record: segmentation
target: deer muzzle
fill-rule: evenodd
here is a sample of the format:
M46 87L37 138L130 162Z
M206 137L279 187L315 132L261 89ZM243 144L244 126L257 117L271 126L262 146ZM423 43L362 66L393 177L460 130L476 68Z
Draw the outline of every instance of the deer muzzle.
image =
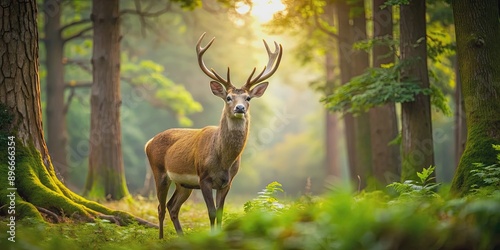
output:
M239 118L243 118L245 115L247 110L245 106L241 104L237 104L239 105L236 105L233 111L235 116L235 117Z

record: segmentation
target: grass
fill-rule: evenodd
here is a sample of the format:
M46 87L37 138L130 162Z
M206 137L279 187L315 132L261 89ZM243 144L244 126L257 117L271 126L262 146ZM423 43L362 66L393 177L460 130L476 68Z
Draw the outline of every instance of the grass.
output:
M167 214L165 221L165 237L162 241L158 239L158 229L135 225L124 227L118 226L105 220L99 220L94 223L78 223L70 222L57 224L41 223L28 219L16 221L16 242L12 243L7 238L8 236L3 233L0 242L1 249L61 249L65 248L78 249L165 249L165 243L178 238ZM180 220L186 235L210 231L210 226L206 206L202 199L196 194L183 205L180 214ZM103 203L108 208L125 211L157 224L157 200L140 197L136 197L132 200L128 199ZM239 203L230 203L225 206L225 221L233 219L243 214L243 205ZM6 218L2 218L0 225L0 232L7 232L8 228Z

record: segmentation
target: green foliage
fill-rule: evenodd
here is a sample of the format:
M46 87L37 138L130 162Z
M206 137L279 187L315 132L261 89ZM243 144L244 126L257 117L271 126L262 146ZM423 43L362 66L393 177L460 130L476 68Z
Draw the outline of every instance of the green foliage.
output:
M381 6L384 8L393 6L404 5L408 5L410 1L411 0L387 0L384 5Z
M355 113L366 112L371 108L393 102L400 103L409 102L415 100L415 95L422 94L428 95L432 93L432 89L425 89L420 87L420 85L411 79L400 81L400 73L407 63L399 63L392 65L388 65L382 68L368 68L364 74L352 78L350 82L336 88L333 93L322 100L326 104L327 108L333 111L341 111Z
M409 79L401 80L400 73L411 61L407 61L391 65L386 65L381 68L369 68L362 74L353 78L347 83L334 89L332 94L322 99L328 109L338 112L360 113L365 112L374 107L383 105L389 103L401 103L413 101L418 94L431 95L431 105L449 117L452 113L448 104L448 100L440 89L434 85L429 88L423 88L413 79Z
M418 180L407 180L402 183L398 182L395 182L387 186L388 188L392 188L402 196L411 197L409 198L415 197L436 196L435 189L441 184L433 182L435 178L432 175L435 169L434 165L428 168L424 168L421 172L417 172Z
M348 191L335 190L313 200L299 200L290 204L278 213L256 209L247 213L239 212L234 219L224 224L223 230L210 231L207 221L203 203L188 203L181 214L181 222L188 224L185 237L177 237L167 217L165 240L158 240L158 229L148 228L134 224L122 228L105 220L82 224L64 223L52 225L28 219L17 221L16 243L7 242L6 237L0 238L0 244L6 249L175 249L497 249L500 245L500 194L494 194L489 197L472 195L464 198L447 200L443 199L412 199L390 198L381 191L371 192L354 195ZM146 206L150 211L146 214L156 215L156 202L142 201L133 206L127 204L130 210L136 210ZM421 181L429 180L431 168L420 174ZM0 228L4 232L8 231L6 223L2 222ZM272 190L280 187L275 184Z
M473 184L471 188L473 192L478 192L480 187L482 188L486 187L490 190L497 191L500 189L500 145L493 145L494 149L499 152L497 155L497 163L490 165L486 165L482 163L477 163L473 164L474 168L470 172L473 176L479 177L483 185Z
M413 200L407 199L395 204L379 191L355 196L347 192L332 192L313 203L296 203L281 213L270 213L266 211L255 211L243 215L226 226L223 232L192 234L175 242L174 246L192 249L200 249L209 245L215 249L469 249L473 248L492 249L499 244L495 237L500 236L500 197L465 199L444 201L435 199Z
M436 61L443 57L447 57L451 56L455 54L456 46L454 43L453 39L447 31L442 27L435 24L434 30L438 31L431 31L427 37L427 54L429 59Z
M248 213L249 211L259 210L271 212L278 212L285 208L284 204L280 203L275 196L277 192L283 192L282 185L277 182L272 182L266 186L266 188L259 192L257 197L252 200L245 203L244 206L244 211Z
M176 114L179 122L182 126L192 126L192 121L185 116L192 113L199 112L203 109L202 108L201 104L193 100L192 95L181 85L175 83L164 75L164 67L150 60L128 60L127 56L122 56L122 73L135 90L139 92L138 94L144 95L145 98L155 106L166 108Z

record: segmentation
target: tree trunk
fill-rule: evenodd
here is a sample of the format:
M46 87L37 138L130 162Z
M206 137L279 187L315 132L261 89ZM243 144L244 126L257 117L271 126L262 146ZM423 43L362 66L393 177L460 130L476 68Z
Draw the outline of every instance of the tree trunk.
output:
M355 117L355 128L355 149L357 156L356 171L359 178L359 188L363 189L367 187L368 182L372 177L373 173L372 168L372 156L371 147L370 126L369 113L361 113ZM353 43L366 40L367 36L366 29L366 22L364 0L358 0L352 4L351 11L353 18L353 26L351 34ZM353 52L352 61L353 59L352 68L352 76L357 76L363 74L366 69L370 66L369 57L368 53L363 50L357 50Z
M467 136L466 120L464 104L464 100L462 96L460 74L458 68L458 64L456 56L455 59L455 76L456 81L455 92L455 127L454 125L455 133L455 169L459 165L460 159L465 149L465 147Z
M342 85L346 83L351 79L352 75L351 67L352 45L351 37L350 33L351 29L349 21L350 6L343 0L335 2L336 6L338 25L338 52L341 81ZM348 113L343 115L344 122L345 138L347 148L347 152L350 177L354 183L358 183L358 174L356 169L357 163L357 154L355 146L355 129L354 118L352 114Z
M391 103L383 106L373 108L369 111L370 121L370 128L373 172L374 176L379 183L384 186L400 179L400 154L399 145L389 145L390 142L395 139L398 135L397 118L395 104ZM393 34L392 7L379 8L385 3L385 0L373 0L373 38L381 38L392 39ZM389 44L384 45L375 45L373 48L373 67L381 67L382 64L387 64L394 63L394 53L391 49Z
M467 136L466 147L459 164L452 183L452 189L459 194L466 194L474 184L480 187L484 185L480 178L471 174L470 170L474 169L473 163L482 163L486 165L494 164L498 162L496 158L497 152L492 148L492 144L500 144L500 68L500 30L498 1L494 0L474 1L470 0L452 1L456 35L458 63L462 88L462 94L465 106L467 129Z
M434 153L433 146L430 101L430 96L420 94L416 96L414 101L410 102L402 103L402 180L413 179L417 179L416 173L434 164ZM408 65L401 74L402 79L415 79L422 88L429 88L426 45L426 25L425 12L426 10L425 1L410 0L408 5L400 5L400 40L401 60L408 62Z
M339 124L339 119L337 114L332 112L326 111L325 117L326 127L326 163L327 175L337 178L341 177L339 146L340 131ZM325 94L328 95L332 94L335 84L335 76L334 72L335 68L334 56L332 52L327 52L325 55L325 61L326 83ZM334 7L333 3L329 2L325 5L324 14L325 12L325 18L330 26L334 26ZM328 36L328 43L333 45L334 39L330 36Z
M59 11L51 11L50 14L46 13L45 18L46 22L45 27L45 41L47 77L47 83L46 87L47 95L46 107L47 115L47 144L52 161L56 171L59 175L60 179L63 180L68 177L67 149L67 135L65 111L64 90L65 90L63 56L64 42L61 33L61 10L62 6L56 2L55 4L59 5Z
M70 216L74 219L91 221L96 217L106 218L121 223L129 223L137 219L128 214L110 210L97 203L89 201L75 194L64 186L56 176L46 145L43 134L41 114L40 87L38 72L38 33L36 19L37 8L35 0L29 1L3 1L0 5L0 29L3 39L0 39L0 165L0 205L3 214L8 214L13 223L20 218L29 217L39 220L43 219L41 213L45 215L48 220L58 222L62 216Z
M91 18L94 26L92 66L93 70L93 83L91 93L91 118L90 139L89 168L84 194L91 197L101 199L103 198L117 200L129 195L125 180L121 143L120 110L121 103L120 86L120 31L119 0L106 1L94 0L93 2Z

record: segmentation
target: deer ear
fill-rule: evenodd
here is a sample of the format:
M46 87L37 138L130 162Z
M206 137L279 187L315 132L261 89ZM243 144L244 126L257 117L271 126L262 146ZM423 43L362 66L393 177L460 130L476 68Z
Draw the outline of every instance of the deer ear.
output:
M227 95L227 93L223 86L218 82L214 81L211 81L210 83L210 87L212 91L212 92L215 96L222 97L220 98L225 99Z
M267 88L268 84L268 82L264 82L254 87L250 92L250 97L261 97L263 95Z

